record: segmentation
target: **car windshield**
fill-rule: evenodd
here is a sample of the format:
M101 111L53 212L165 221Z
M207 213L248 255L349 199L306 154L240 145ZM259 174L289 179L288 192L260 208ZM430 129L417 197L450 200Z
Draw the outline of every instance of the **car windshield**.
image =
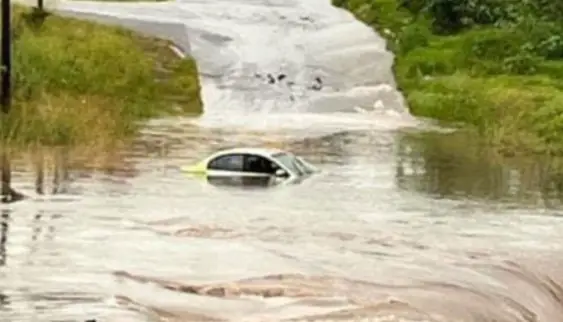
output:
M300 157L295 157L296 160L298 164L300 164L304 170L307 174L311 174L315 172L315 168Z
M287 153L278 153L271 156L292 172L300 176L314 172L307 164L298 158L291 154Z

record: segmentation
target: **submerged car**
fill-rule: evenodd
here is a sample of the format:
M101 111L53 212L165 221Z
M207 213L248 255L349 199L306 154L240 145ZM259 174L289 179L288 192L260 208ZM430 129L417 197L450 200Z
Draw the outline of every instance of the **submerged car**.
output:
M217 152L193 166L183 167L182 170L192 174L206 176L211 183L216 183L250 185L270 185L274 181L293 181L301 179L319 171L316 167L299 157L289 152L277 149L257 148L235 148L224 150Z

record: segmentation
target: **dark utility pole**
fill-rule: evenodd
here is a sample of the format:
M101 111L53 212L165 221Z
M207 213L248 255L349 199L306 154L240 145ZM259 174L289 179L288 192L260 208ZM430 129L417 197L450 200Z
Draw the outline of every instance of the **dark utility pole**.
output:
M11 5L10 0L1 0L1 66L1 84L0 103L3 115L1 125L4 128L11 105ZM9 201L11 194L11 175L10 164L5 150L4 133L0 132L2 142L0 148L0 160L1 184L0 199L4 202Z
M37 8L41 14L44 10L44 0L37 0Z
M1 12L1 47L2 69L1 103L3 112L7 114L10 110L11 102L11 34L11 5L10 0L2 0Z

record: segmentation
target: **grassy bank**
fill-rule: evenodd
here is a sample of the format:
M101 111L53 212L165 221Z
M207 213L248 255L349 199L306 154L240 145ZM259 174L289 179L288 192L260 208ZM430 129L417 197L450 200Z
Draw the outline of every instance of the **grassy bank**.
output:
M8 117L2 116L2 137L12 146L47 145L73 145L104 146L130 137L138 127L138 121L152 117L174 114L198 114L202 112L196 64L191 59L179 59L170 48L169 42L139 35L123 29L49 14L41 24L34 19L30 9L13 6L14 41L13 54L13 73L14 91L12 112Z
M172 0L96 0L94 1L108 2L112 2L116 1L123 2L167 2ZM77 1L91 1L89 0L74 0Z
M507 1L491 0L465 0L453 1L431 0L333 0L334 4L350 11L358 18L376 29L388 39L388 47L396 54L395 69L397 81L407 100L412 113L416 115L430 117L449 122L458 122L468 125L490 144L506 154L539 152L557 154L563 153L563 82L563 19L563 6L554 0Z

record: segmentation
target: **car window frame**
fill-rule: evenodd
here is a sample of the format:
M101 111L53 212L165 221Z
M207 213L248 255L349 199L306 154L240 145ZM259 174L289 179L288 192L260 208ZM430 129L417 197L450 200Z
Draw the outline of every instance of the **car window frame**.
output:
M235 172L244 172L245 160L245 158L244 153L226 153L228 154L224 154L216 156L210 159L207 163L207 169L210 170L216 171ZM241 157L242 159L241 168L236 170L231 169L217 168L212 168L212 164L216 161L224 158L228 158L229 157Z
M253 157L255 157L263 159L269 162L274 164L277 168L281 168L281 167L277 161L267 156L261 154L255 153L244 153L244 172L247 173L257 174L266 175L272 175L275 173L259 172L251 171L247 171L247 166L248 158Z

